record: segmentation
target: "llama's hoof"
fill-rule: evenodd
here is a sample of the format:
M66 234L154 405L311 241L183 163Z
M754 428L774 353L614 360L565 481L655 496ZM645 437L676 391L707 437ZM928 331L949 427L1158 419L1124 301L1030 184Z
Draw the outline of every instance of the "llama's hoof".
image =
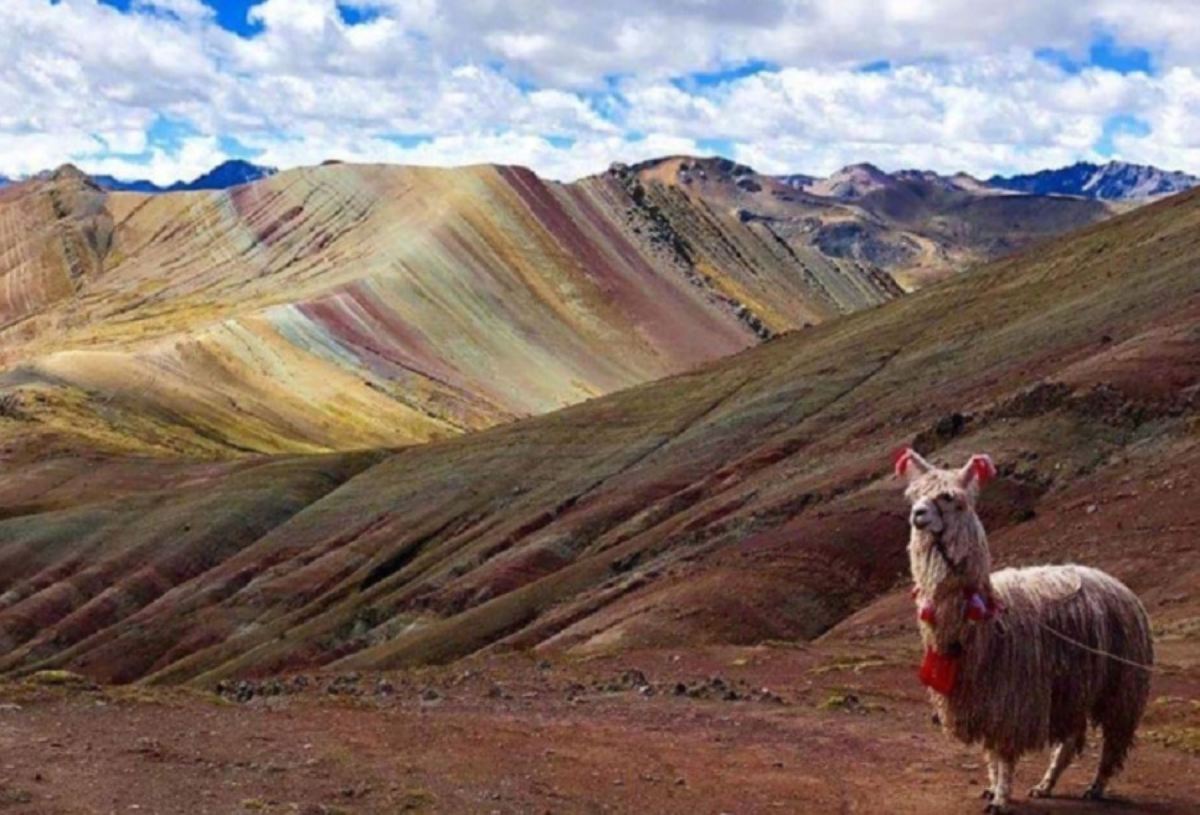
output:
M985 800L990 801L994 799L994 794L993 790L989 788L990 789L985 789L981 792L980 797Z
M1031 789L1029 792L1029 797L1039 799L1047 798L1051 797L1052 790L1048 785L1040 784Z
M1093 785L1085 790L1082 797L1086 800L1103 800L1105 796L1103 788Z

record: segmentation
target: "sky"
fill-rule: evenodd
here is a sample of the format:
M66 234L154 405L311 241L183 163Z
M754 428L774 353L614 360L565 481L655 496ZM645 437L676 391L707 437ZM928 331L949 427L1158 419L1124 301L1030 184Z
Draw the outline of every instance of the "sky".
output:
M0 175L23 176L70 161L89 172L164 182L196 177L227 158L241 158L281 168L339 160L444 165L490 162L528 165L547 177L568 180L604 170L612 161L632 162L666 154L722 154L765 172L827 174L851 162L870 161L888 170L914 167L983 176L1115 158L1200 173L1200 29L1193 0L602 0L3 0L0 37Z

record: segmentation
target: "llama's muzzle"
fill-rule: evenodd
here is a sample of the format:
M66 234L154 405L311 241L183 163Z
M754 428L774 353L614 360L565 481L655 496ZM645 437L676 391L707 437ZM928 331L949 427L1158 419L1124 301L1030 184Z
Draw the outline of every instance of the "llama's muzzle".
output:
M912 506L910 517L910 522L913 528L922 531L928 530L936 533L941 531L942 521L940 512L934 503L928 499L921 499Z

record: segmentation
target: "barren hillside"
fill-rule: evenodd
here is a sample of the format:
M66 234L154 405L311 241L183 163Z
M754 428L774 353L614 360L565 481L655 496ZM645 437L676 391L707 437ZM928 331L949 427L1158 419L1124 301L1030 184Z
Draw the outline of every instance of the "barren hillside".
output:
M1072 490L1087 478L1096 492L1120 492L1127 477L1137 501L1155 501L1157 472L1183 490L1195 471L1200 288L1200 194L1186 194L877 308L772 341L699 370L532 419L404 451L195 465L104 456L66 457L18 465L0 490L7 520L0 523L2 669L14 672L62 666L105 680L200 681L315 666L382 667L450 660L487 649L519 647L586 655L624 648L818 637L903 582L904 516L898 490L888 477L891 451L906 441L946 459L985 449L1000 462L1002 475L984 505L1003 560L1007 537L1081 501ZM1094 539L1064 538L1059 554L1110 565L1145 593L1160 621L1190 632L1196 618L1194 548L1187 540L1196 519L1184 513L1136 530L1099 511L1111 527ZM1177 546L1170 571L1144 571L1163 557L1156 546ZM9 434L25 427L20 407L2 420ZM1126 546L1124 534L1154 545Z

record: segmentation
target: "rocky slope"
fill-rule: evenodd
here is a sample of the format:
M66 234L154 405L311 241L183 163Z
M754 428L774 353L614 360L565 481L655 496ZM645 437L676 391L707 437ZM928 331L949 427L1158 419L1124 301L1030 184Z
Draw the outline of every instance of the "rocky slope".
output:
M71 167L0 193L0 396L22 423L0 427L0 440L14 456L66 449L206 457L384 447L447 437L560 407L687 369L746 348L778 333L883 302L901 293L891 277L874 267L787 244L732 214L616 171L571 185L547 183L522 168L484 166L454 170L338 165L294 170L227 190L156 195L105 192Z
M807 251L884 270L908 288L918 288L987 260L992 260L1043 240L1111 217L1115 211L1103 202L1038 195L1005 194L963 174L950 177L914 170L888 174L870 164L851 165L823 180L802 176L770 177L725 159L671 157L640 164L633 170L649 184L674 188L703 207L735 212L747 225L797 252Z
M1039 195L1067 195L1112 201L1128 201L1139 202L1180 192L1200 185L1200 179L1187 173L1166 171L1151 166L1112 161L1103 165L1083 161L1064 168L1045 170L1030 174L1007 177L996 176L988 180L988 185L995 188Z
M1142 593L1162 633L1194 640L1200 605L1193 590L1200 568L1195 542L1200 368L1200 197L1200 191L1167 200L881 306L782 337L695 371L502 427L396 452L264 458L209 464L94 456L11 463L0 496L0 670L19 674L42 668L70 668L101 680L214 683L223 678L321 666L342 670L422 664L512 648L585 656L636 648L814 638L833 630L851 638L910 624L903 600L905 512L889 458L902 443L952 462L986 449L1001 466L982 507L1000 561L1080 558L1111 569ZM543 217L608 193L681 206L671 185L631 194L625 175L545 192ZM470 200L480 202L492 183L510 195L531 177L489 168L471 175ZM254 265L241 259L240 287L256 296ZM0 421L8 432L23 425L24 402ZM190 205L231 207L230 199L198 197ZM276 221L248 218L261 232ZM199 287L220 294L216 278Z

